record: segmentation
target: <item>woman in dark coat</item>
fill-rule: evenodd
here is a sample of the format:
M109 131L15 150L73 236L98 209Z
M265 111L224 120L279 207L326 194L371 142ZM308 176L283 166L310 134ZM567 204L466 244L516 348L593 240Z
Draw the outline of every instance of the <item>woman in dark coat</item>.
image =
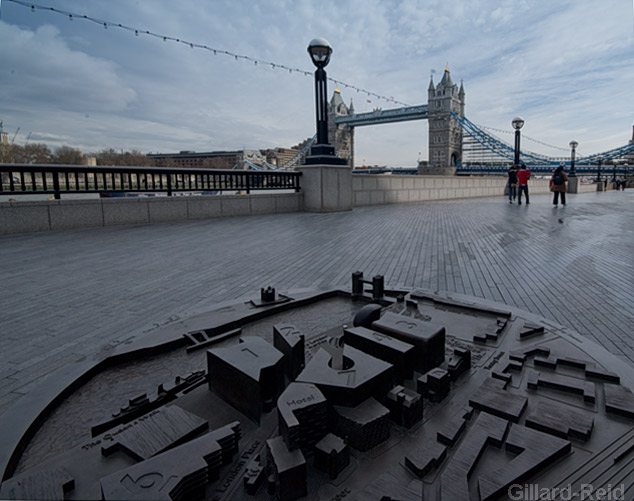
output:
M553 203L554 207L558 207L559 197L561 194L561 202L564 207L566 204L566 185L568 178L566 174L563 170L563 165L561 165L556 168L550 180L551 190L554 194L553 199Z

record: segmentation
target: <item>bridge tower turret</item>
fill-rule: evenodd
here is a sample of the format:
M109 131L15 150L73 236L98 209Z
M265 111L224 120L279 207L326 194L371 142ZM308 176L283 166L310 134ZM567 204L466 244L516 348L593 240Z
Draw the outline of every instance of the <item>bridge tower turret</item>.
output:
M336 124L334 119L338 116L354 114L354 108L351 100L350 106L346 105L341 96L339 89L335 89L332 97L328 106L328 136L335 149L335 154L339 157L347 160L350 167L354 168L353 162L354 144L354 127L351 127L346 124Z
M459 117L464 117L465 103L465 91L462 81L459 88L453 83L448 65L440 82L435 87L432 75L428 90L429 142L428 146L429 158L429 167L435 169L433 173L444 174L451 174L455 172L455 168L462 163L462 144L463 134L462 129L456 119L451 114L452 110Z

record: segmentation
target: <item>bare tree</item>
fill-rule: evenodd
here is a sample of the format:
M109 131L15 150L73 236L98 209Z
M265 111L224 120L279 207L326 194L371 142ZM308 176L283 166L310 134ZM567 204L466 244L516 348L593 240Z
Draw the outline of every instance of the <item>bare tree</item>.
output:
M20 161L25 163L36 164L47 164L52 162L53 156L47 145L42 143L31 143L33 144L28 144L21 148L23 157Z
M14 146L8 142L0 142L0 163L15 163L14 158Z
M12 144L0 144L0 162L7 163L42 164L51 163L53 158L50 150L44 143L33 143L23 146Z
M61 146L56 149L53 158L54 163L61 164L81 165L83 161L83 156L82 152L71 147L67 146Z
M93 155L97 158L97 165L135 166L150 167L155 166L155 161L137 150L133 150L130 152L123 152L119 153L111 148L99 152Z

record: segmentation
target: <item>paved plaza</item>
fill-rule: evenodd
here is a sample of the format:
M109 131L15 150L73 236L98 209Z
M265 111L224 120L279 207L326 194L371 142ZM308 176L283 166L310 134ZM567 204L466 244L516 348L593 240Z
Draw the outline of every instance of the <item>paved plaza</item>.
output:
M630 364L634 364L634 190L571 195L568 207L552 208L549 195L533 196L529 206L510 205L503 197L367 207L344 213L297 213L25 234L0 236L0 326L0 414L57 368L85 357L101 357L118 344L187 315L200 312L221 301L259 294L260 287L271 285L281 292L298 288L349 287L352 271L363 271L366 277L383 274L388 287L405 286L450 293L466 294L511 305L559 322L589 337Z

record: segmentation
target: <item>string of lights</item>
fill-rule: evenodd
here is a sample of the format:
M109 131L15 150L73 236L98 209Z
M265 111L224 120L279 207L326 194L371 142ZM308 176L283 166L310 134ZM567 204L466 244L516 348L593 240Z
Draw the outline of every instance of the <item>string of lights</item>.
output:
M46 11L65 16L71 21L75 19L83 20L91 22L101 26L105 29L111 28L120 29L134 33L135 36L148 36L156 38L166 42L173 42L182 44L188 46L192 49L200 49L208 51L216 55L221 55L231 57L238 61L242 60L252 62L256 67L258 65L287 71L290 73L297 73L306 76L311 76L312 73L301 69L290 67L286 65L260 59L226 50L220 49L179 38L161 34L146 30L106 20L99 19L89 16L66 11L21 0L5 0L30 9L33 13L39 10ZM339 87L347 88L363 94L369 97L404 106L409 106L408 104L397 100L390 96L384 96L333 78L327 78L332 82Z
M522 139L526 139L544 146L555 149L568 152L570 151L570 148L566 148L552 145L532 138L523 134L522 135ZM507 134L514 134L514 131L498 129L496 128L480 125L477 126L480 128Z

